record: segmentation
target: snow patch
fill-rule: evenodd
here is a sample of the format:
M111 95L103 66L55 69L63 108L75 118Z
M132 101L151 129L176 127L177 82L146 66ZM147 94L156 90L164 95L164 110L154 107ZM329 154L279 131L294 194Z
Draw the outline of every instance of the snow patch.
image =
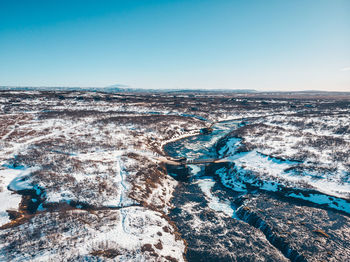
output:
M198 185L201 189L205 195L208 201L208 206L213 210L220 212L222 212L227 215L231 217L235 216L234 215L234 211L231 206L230 202L228 201L223 202L219 200L219 198L213 195L211 191L214 186L216 182L213 179L209 178L204 178L206 179L201 179L197 181Z
M3 201L0 201L0 226L1 226L11 221L8 215L7 210L18 210L18 208L22 198L21 195L17 194L12 191L17 191L25 189L33 189L33 185L30 185L30 180L26 179L28 175L37 168L26 168L22 167L20 168L8 168L0 170L0 199Z

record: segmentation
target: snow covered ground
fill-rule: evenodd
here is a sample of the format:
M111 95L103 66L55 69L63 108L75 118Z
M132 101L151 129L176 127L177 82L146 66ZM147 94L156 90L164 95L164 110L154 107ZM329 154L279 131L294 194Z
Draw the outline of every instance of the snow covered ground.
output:
M233 133L218 150L219 154L235 164L235 168L217 170L224 182L239 193L245 193L249 184L268 191L278 190L282 186L316 190L312 194L306 195L299 192L288 192L289 196L328 205L347 212L347 199L349 195L349 118L347 104L327 103L320 102L320 112L304 106L305 101L282 99L249 98L244 95L220 94L215 95L199 94L110 94L94 92L58 91L1 91L0 99L0 260L21 261L25 260L44 261L81 260L184 261L186 245L175 225L168 216L175 190L178 182L166 173L165 164L161 162L159 156L164 156L163 146L171 141L198 134L202 128L208 128L213 122L234 119L242 123L238 133ZM198 185L212 210L225 220L234 217L234 211L228 201L222 201L213 192L214 180L205 177ZM190 144L187 149L194 152L189 158L201 157L200 150L212 149L231 128L223 123L217 123L223 130L206 143ZM334 199L324 197L321 193L334 196Z
M8 201L2 201L0 212L1 224L4 230L0 232L5 237L0 253L4 258L11 257L11 252L7 248L15 243L15 238L43 228L49 232L44 237L47 246L43 251L39 244L43 237L39 235L28 239L28 248L32 246L32 251L25 250L25 245L16 246L18 252L23 252L23 255L13 256L12 260L28 259L30 254L31 259L40 261L52 259L57 261L62 256L68 259L75 259L81 256L107 258L114 255L120 260L173 260L182 261L186 243L178 236L176 229L166 216L171 205L170 200L177 182L166 174L165 169L158 156L162 153L162 146L166 141L193 134L206 125L202 121L182 116L184 113L151 106L148 102L137 103L127 102L114 103L109 100L97 101L91 100L95 93L80 95L81 99L66 93L64 101L54 93L44 94L27 93L22 100L17 100L18 93L7 94L1 97L2 108L0 131L0 162L2 166L0 173L1 190L0 197ZM66 225L66 218L85 216L99 217L104 212L114 213L115 217L109 216L102 222L93 220L86 224ZM20 204L24 197L27 201L32 193L41 197L28 200L34 202L41 200L34 215L26 209L27 204ZM11 220L7 210L20 211L19 219ZM60 228L53 232L52 223L61 224ZM53 246L49 243L51 235L58 241ZM111 247L98 249L106 240ZM30 217L32 226L25 223L25 216ZM122 102L124 97L112 96ZM112 254L108 254L110 248L116 251ZM33 190L28 193L22 190ZM69 227L62 231L61 227ZM84 232L77 235L78 230ZM66 249L72 250L65 254ZM67 238L72 240L67 244ZM11 112L6 111L7 106Z
M117 257L118 261L164 261L171 260L184 261L182 254L185 248L183 240L176 235L174 229L165 218L163 218L161 213L153 211L143 207L131 207L118 210L109 210L90 212L83 210L73 210L62 213L57 212L49 213L42 213L32 219L31 223L21 225L14 230L6 229L1 234L6 237L0 239L0 260L21 261L25 260L36 261L51 261L68 260L91 261L97 255L106 260L113 260ZM13 243L15 240L17 244L12 251L8 247L8 243Z
M9 222L10 222L9 214L5 211L10 210L17 210L21 201L21 196L12 191L8 190L8 185L23 171L21 170L4 169L0 170L0 183L1 181L0 188L0 226L1 226Z
M309 201L321 205L325 205L335 209L350 213L350 154L349 131L350 121L349 112L345 113L343 109L334 107L332 112L327 110L323 111L318 109L315 113L287 113L250 119L244 124L225 138L218 149L219 155L232 163L230 169L224 168L217 171L222 180L223 184L239 192L247 192L247 185L263 190L275 192L290 189L299 191L292 193L287 193L288 196Z

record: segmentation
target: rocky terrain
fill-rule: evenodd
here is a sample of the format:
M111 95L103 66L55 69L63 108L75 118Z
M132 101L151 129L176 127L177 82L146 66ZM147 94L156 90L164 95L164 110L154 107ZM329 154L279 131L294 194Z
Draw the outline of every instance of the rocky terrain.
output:
M350 259L349 235L350 193L350 94L242 94L218 92L134 92L112 93L81 91L33 91L5 90L0 92L0 261L234 261L346 261ZM224 162L193 165L184 163L178 167L163 160L170 157L184 157L188 159L216 158Z

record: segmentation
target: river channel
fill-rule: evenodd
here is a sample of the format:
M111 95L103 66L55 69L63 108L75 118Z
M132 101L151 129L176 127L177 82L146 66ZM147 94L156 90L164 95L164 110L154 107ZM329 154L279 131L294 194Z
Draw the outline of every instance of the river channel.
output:
M178 166L167 165L167 173L179 182L174 194L172 201L174 208L169 212L170 219L174 221L180 233L187 243L186 260L192 261L307 261L304 256L290 245L287 240L281 237L276 237L266 223L254 214L241 206L248 197L274 199L276 203L285 203L293 213L294 206L307 206L314 208L334 209L348 215L350 211L350 203L346 200L330 196L314 191L307 191L297 188L289 188L275 181L254 180L254 182L244 181L242 188L235 186L227 186L222 181L219 170L229 171L231 167L231 174L234 163L222 162L224 163L190 164ZM241 121L227 121L214 124L212 133L188 137L167 144L163 147L167 154L174 158L184 157L188 160L215 159L222 157L221 150L224 145L218 146L218 142L228 134L241 125ZM293 162L287 160L283 161L266 156L258 155L273 165L287 165ZM297 198L299 193L304 199ZM235 146L231 144L233 151Z

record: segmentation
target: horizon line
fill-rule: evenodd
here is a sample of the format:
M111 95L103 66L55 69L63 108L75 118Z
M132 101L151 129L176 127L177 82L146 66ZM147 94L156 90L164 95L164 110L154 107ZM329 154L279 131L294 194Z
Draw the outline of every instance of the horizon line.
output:
M280 90L261 90L245 88L136 88L130 87L126 85L112 86L61 86L57 85L53 86L33 86L21 85L17 86L13 85L0 85L0 90L8 90L23 89L40 90L50 91L51 88L53 92L54 91L58 91L58 89L66 89L70 91L91 91L106 90L143 91L158 91L162 92L173 91L205 91L220 92L241 91L242 93L246 92L253 93L315 93L343 93L350 94L350 91L328 90L307 89L299 90L292 90L288 91Z

